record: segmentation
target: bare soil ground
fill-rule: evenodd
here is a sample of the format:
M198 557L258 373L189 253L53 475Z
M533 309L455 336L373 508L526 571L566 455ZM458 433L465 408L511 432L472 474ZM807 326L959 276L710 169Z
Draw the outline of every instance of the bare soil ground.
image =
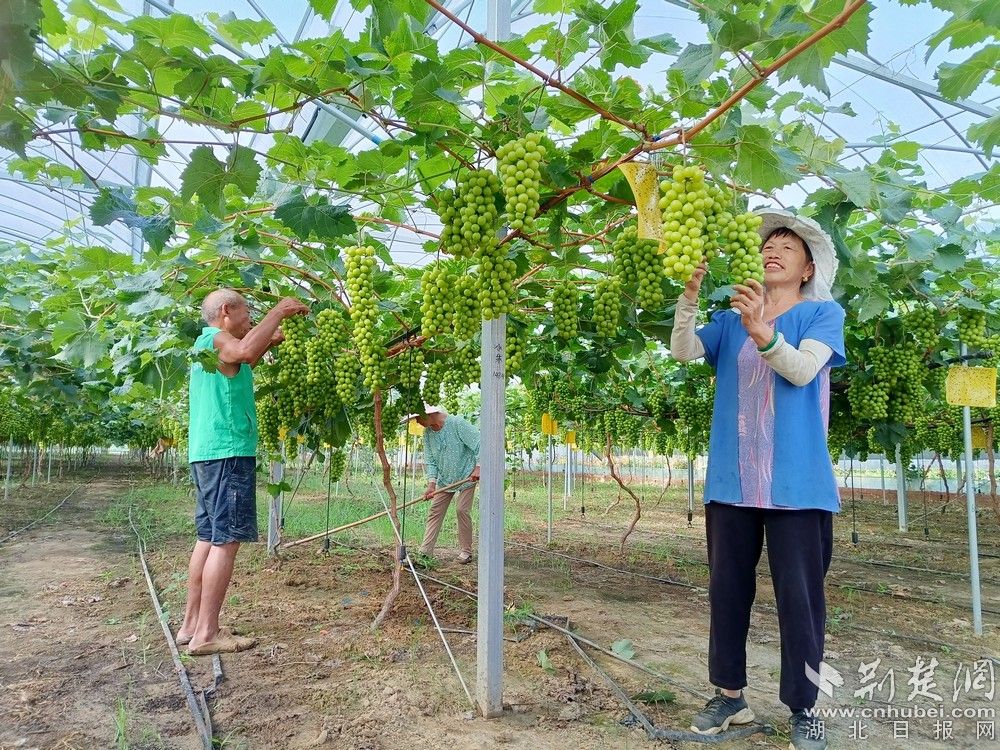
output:
M505 717L488 721L473 715L410 576L385 628L369 630L389 585L390 550L374 541L363 550L334 546L329 556L311 544L288 551L279 562L268 559L258 544L241 552L223 619L261 642L249 652L222 657L227 677L211 706L217 746L232 748L348 748L362 750L521 748L527 750L653 747L642 730L621 724L628 713L597 673L582 661L562 634L512 623L505 649ZM126 475L105 474L86 485L49 519L0 547L0 748L200 748L136 559L133 534L99 522L108 507L136 486ZM543 519L530 488L522 489L516 507L526 523L507 551L507 602L515 609L570 620L579 633L605 646L635 650L635 659L673 678L675 701L647 709L660 727L684 729L707 695L707 574L700 514L689 529L685 504L678 494L649 492L642 519L623 556L617 542L632 509L625 502L604 514L615 493L609 485L593 484L582 516L578 497L559 510L554 544L546 550ZM950 708L957 668L1000 654L999 614L986 613L986 635L972 635L963 555L964 517L957 505L934 518L933 538L924 542L920 528L901 537L880 497L864 499L859 512L860 546L850 544L850 514L836 519L837 548L828 583L830 619L826 660L843 674L846 684L821 705L852 707L860 663L882 658L878 678L893 668L897 706L937 705L933 698L908 700L910 672L918 659L938 661L933 689ZM762 562L748 648L751 706L777 733L730 742L726 747L787 748L786 711L778 700L779 641L766 562ZM908 740L894 739L892 720L868 721L869 741L852 740L851 719L834 719L834 747L994 747L976 734L976 720L956 720L948 741L932 719L910 720ZM168 611L179 613L190 540L180 533L159 538L147 556ZM0 520L0 528L17 529L58 502L74 485L65 483L20 492ZM471 598L428 582L427 592L442 624L451 631L474 631L476 607ZM594 652L593 657L631 694L667 685ZM475 637L450 631L447 636L470 689L475 681ZM999 559L983 558L984 608L1000 611ZM476 568L453 563L445 561L432 575L468 589L476 588ZM190 658L187 666L196 687L211 682L211 660ZM984 516L979 534L987 549L996 543L996 525ZM961 706L995 707L973 691L958 700ZM295 503L321 502L305 494ZM652 577L688 583L688 589Z

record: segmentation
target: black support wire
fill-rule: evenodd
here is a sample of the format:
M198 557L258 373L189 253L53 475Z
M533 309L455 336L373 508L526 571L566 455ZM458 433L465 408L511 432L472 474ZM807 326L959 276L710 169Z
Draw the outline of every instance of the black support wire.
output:
M859 534L857 529L856 499L854 465L854 458L852 454L850 468L851 490L852 522L852 543L855 545L859 544Z

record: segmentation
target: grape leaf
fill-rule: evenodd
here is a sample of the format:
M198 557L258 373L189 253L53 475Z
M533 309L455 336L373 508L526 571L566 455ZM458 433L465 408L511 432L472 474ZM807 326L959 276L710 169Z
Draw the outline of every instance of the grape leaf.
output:
M208 146L198 146L191 153L190 162L181 175L181 200L188 201L196 194L207 210L216 215L222 215L224 207L223 188L228 184L236 185L247 197L252 196L258 183L261 169L250 149L242 146L237 146L230 152L230 156L225 164L216 158L212 148Z
M312 235L321 240L334 239L356 231L356 225L347 205L331 205L324 196L316 195L305 197L300 191L275 209L275 217L291 229L301 240L308 240Z

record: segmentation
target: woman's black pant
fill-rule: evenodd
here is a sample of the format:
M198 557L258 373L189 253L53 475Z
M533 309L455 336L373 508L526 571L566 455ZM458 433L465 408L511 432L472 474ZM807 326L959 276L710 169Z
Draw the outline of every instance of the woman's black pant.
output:
M780 700L792 709L813 708L819 688L807 678L806 663L818 674L823 655L826 617L824 579L831 562L833 538L831 512L822 510L779 510L750 508L711 502L705 505L710 580L709 591L710 609L709 675L712 685L738 691L747 685L746 648L751 609L756 594L756 568L765 538L778 611L781 657Z

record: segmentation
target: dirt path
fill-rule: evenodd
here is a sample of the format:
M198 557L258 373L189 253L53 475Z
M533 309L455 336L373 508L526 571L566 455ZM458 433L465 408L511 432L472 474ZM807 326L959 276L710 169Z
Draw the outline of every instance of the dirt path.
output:
M130 548L114 542L112 534L98 524L97 517L113 495L125 491L127 485L121 480L94 480L80 489L59 511L33 529L0 547L0 702L0 748L76 749L113 748L119 735L133 748L201 748L175 678L166 645L150 608L144 582L137 574ZM53 485L49 497L35 505L38 515L67 494L71 485Z

